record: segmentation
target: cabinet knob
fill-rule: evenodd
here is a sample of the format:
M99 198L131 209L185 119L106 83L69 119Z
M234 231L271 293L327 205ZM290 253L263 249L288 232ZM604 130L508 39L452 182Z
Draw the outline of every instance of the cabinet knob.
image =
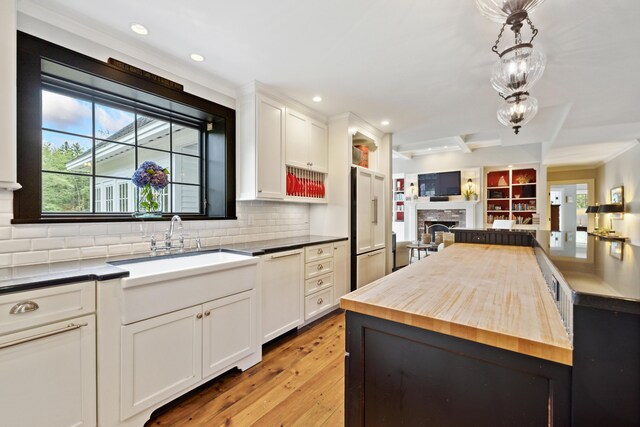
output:
M34 311L38 309L39 309L39 305L34 301L24 301L14 305L10 310L9 314L20 314Z
M320 297L317 301L317 304L320 305L323 303L323 299L321 298Z
M323 254L323 252L322 248L320 248L317 250L317 254L319 255Z
M210 316L211 312L208 310L204 312L205 317L206 316Z
M320 278L317 282L317 286L321 286L323 284L323 280L321 279Z
M200 319L204 316L203 315L202 313L198 313L197 315L196 313L196 318L199 319Z
M258 193L261 193L263 190L262 189L258 189Z
M320 271L323 269L323 265L321 264L320 263L317 267L317 270Z

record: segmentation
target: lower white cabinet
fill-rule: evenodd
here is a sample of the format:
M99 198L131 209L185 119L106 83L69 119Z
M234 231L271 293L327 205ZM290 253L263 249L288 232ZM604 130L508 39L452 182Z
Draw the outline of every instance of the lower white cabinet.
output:
M385 276L385 268L386 264L385 261L386 257L384 248L380 250L374 251L369 253L357 256L357 266L356 264L357 272L357 288L362 287L384 276Z
M196 306L163 315L122 327L122 353L121 418L126 419L190 387L204 379L221 373L239 360L256 351L254 310L255 302L255 290L250 290Z
M347 241L333 242L334 274L334 301L338 304L341 297L350 292L350 285L348 279L349 275L348 268L348 262L349 258L348 256Z
M16 427L49 426L53 427L82 426L96 426L96 332L94 315L90 314L6 335L0 336L0 425Z
M297 327L303 323L303 250L292 250L262 256L261 274L262 278L261 307L262 343L269 341L290 330Z

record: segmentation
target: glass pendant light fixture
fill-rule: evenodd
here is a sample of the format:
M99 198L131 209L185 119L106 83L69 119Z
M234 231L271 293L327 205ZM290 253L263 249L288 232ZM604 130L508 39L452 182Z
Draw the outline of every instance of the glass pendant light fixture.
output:
M530 96L529 91L542 75L546 65L545 55L534 49L532 43L538 32L528 15L536 7L545 0L476 0L476 5L483 15L489 19L502 24L498 37L492 49L499 57L492 70L491 81L492 86L504 100L497 114L499 121L503 124L513 128L517 135L520 129L534 117L538 109L538 103L536 99ZM514 35L514 44L499 53L498 47L505 29L508 24ZM523 42L521 31L525 21L531 32L530 42Z
M508 22L509 19L515 19L524 13L525 16L545 0L476 0L476 4L478 8L485 17L495 22L501 23Z
M497 119L504 125L513 128L516 135L518 134L521 127L528 123L536 114L538 110L538 104L537 100L526 92L518 92L520 93L507 97L497 111Z

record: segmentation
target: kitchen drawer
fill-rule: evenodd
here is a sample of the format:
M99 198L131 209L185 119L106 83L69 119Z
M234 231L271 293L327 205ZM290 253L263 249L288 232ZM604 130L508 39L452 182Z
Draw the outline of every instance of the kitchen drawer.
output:
M333 246L332 242L327 244L305 247L305 262L307 263L324 259L331 258L333 255Z
M305 295L309 295L313 293L333 286L333 273L328 273L305 281Z
M13 293L0 296L0 335L45 324L95 312L95 282L91 281L51 287L29 291Z
M305 298L305 321L313 317L332 306L333 295L333 291L332 287L327 289L310 295Z
M317 277L333 271L333 259L327 259L305 264L305 280Z

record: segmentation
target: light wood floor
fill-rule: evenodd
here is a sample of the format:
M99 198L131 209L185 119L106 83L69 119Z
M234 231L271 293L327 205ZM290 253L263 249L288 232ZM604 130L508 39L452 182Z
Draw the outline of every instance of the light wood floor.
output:
M233 371L201 387L168 408L161 408L153 418L147 422L146 427L163 426L314 426L339 427L344 425L344 359L345 339L344 312L338 311L307 327L263 347L263 361L245 372Z

